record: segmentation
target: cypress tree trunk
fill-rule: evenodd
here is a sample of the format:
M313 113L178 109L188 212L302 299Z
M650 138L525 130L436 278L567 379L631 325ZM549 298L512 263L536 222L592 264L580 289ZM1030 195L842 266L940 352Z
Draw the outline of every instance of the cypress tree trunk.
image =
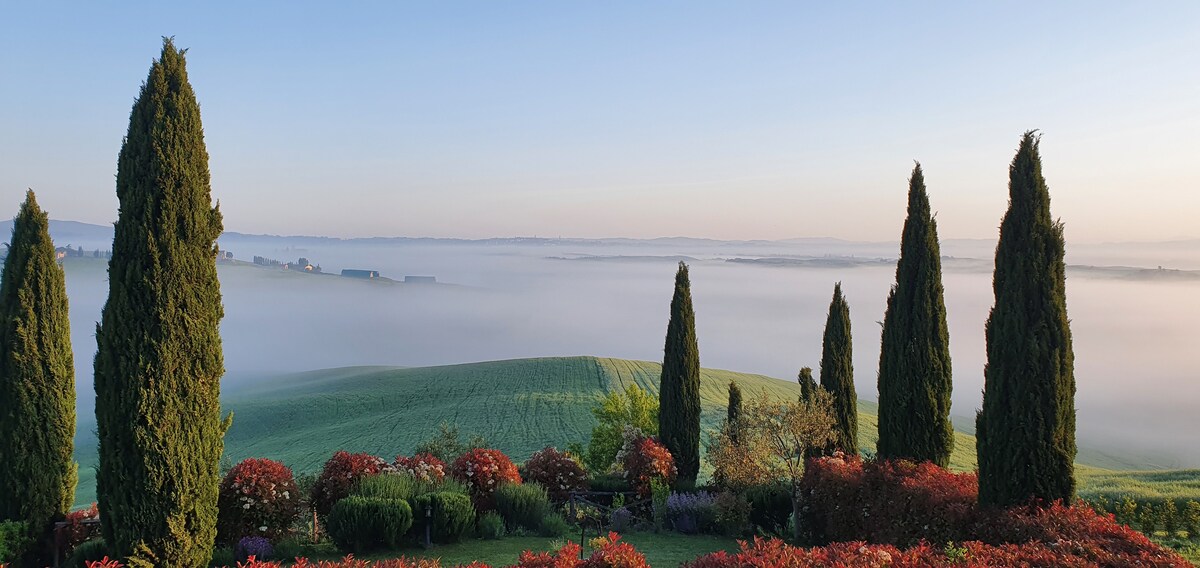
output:
M877 455L881 458L932 462L943 467L948 466L954 443L953 427L949 418L952 387L950 350L941 275L940 251L935 220L932 214L919 162L914 168L910 180L908 209L901 242L901 252L896 271L896 284L889 294L883 326L878 382L879 400Z
M841 451L848 455L858 455L857 430L857 398L853 377L851 326L848 305L843 297L839 281L835 286L825 328L820 373L820 385L833 396L833 408L836 419L835 438L827 451Z
M671 452L678 470L678 478L682 483L694 482L699 470L700 413L699 378L700 367L693 309L690 293L690 284L687 265L680 261L676 277L674 294L671 305L671 314L666 337L660 387L659 435L665 447Z
M741 417L742 395L739 387L736 381L731 381L729 385L728 393L727 420L730 442L735 445L740 445L740 427Z
M1010 167L1010 206L1001 224L993 281L995 302L986 325L987 360L982 410L977 415L977 449L979 464L980 504L1006 506L1033 500L1050 501L1074 497L1073 463L1076 455L1073 360L1072 342L1066 310L1063 226L1050 216L1049 192L1041 172L1038 137L1026 131Z
M0 520L8 519L29 522L31 535L45 543L52 522L61 519L73 502L77 479L77 465L73 459L73 440L75 432L75 397L73 356L71 348L67 298L63 271L56 261L56 253L48 229L48 216L39 207L30 190L14 222L13 231L0 283L0 424Z
M221 215L210 199L210 176L198 105L187 77L183 51L177 50L170 39L165 39L160 59L154 62L131 113L129 129L119 156L117 186L120 207L109 268L110 293L97 332L98 350L95 359L96 412L99 438L98 496L104 536L111 550L134 565L197 567L208 565L215 536L219 463L225 426L220 417L219 384L224 367L218 326L223 313L215 264L216 240L222 230Z

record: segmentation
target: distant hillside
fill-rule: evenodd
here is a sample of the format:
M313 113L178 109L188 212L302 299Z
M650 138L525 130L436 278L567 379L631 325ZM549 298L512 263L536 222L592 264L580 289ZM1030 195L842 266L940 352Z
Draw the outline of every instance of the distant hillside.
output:
M234 412L234 424L226 436L226 462L234 463L248 457L268 457L283 461L299 472L314 472L337 450L364 451L389 458L411 451L420 442L433 435L442 421L456 424L464 434L478 433L519 462L548 444L563 448L570 442L587 440L595 421L588 410L607 393L634 384L656 392L660 367L658 363L589 357L570 357L513 360L422 368L354 367L307 372L268 379L249 387L225 390L225 408ZM737 380L745 393L765 392L779 398L799 396L798 384L760 375L703 369L701 389L704 430L715 429L724 415L729 381ZM81 481L77 501L84 504L94 498L95 435L90 427L82 428L77 442ZM1083 451L1081 472L1110 488L1130 483L1128 474L1097 469L1128 467L1129 462ZM1177 472L1172 476L1157 472L1138 482L1141 489L1152 495L1161 477L1176 489L1200 496L1200 486L1194 473ZM876 446L876 404L860 401L860 445L869 452ZM975 468L974 437L958 431L951 467L962 471Z

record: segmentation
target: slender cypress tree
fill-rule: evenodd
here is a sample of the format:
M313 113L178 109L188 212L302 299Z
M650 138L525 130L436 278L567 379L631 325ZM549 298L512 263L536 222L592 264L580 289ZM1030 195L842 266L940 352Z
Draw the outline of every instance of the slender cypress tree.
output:
M72 505L77 481L77 465L73 460L73 440L75 432L75 395L73 357L71 348L67 298L63 271L56 261L56 253L48 229L48 216L39 207L30 190L14 222L12 236L0 283L0 447L0 520L8 519L28 522L32 537L45 539L51 522L62 517Z
M95 359L96 414L99 438L98 496L104 536L111 550L135 566L201 567L208 564L215 536L219 461L223 447L223 431L229 425L220 418L219 383L224 370L218 325L223 313L215 264L216 240L222 230L222 218L210 197L210 176L198 105L187 77L184 52L175 48L171 39L165 39L160 59L154 61L132 110L128 132L120 152L116 185L120 206L109 267L109 294L97 332L98 350Z
M945 468L948 464L954 443L953 427L949 418L952 384L948 331L941 275L940 251L935 220L932 215L920 163L914 167L910 180L907 217L904 226L895 283L889 295L883 326L878 381L879 398L877 455L881 458L932 462Z
M977 447L981 504L1007 506L1033 500L1049 501L1073 498L1075 489L1073 463L1076 458L1073 359L1072 342L1066 308L1063 225L1051 217L1049 192L1041 171L1038 136L1032 131L1025 133L1010 167L1009 207L1001 223L993 281L995 302L986 325L987 361L982 409L977 416Z
M817 387L817 384L814 378L810 367L802 367L799 372L798 376L798 380L801 390L801 401L811 401Z
M740 388L736 381L731 381L729 385L728 393L727 420L730 442L735 445L740 444L740 428L742 401L742 396Z
M824 334L820 374L820 385L833 396L833 408L837 424L834 441L826 450L832 451L839 450L849 455L858 455L857 431L857 398L853 377L851 326L848 304L843 297L840 282L835 285Z
M678 470L678 479L686 483L695 480L699 470L700 412L699 378L700 368L697 340L687 265L680 261L675 281L675 287L671 307L671 315L666 336L660 383L659 435L665 447L671 452Z

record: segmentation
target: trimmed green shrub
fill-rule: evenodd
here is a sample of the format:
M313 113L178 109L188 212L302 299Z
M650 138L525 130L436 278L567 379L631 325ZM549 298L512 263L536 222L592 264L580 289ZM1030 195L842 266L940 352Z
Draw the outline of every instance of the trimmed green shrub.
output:
M109 555L107 546L105 542L102 538L97 538L85 542L77 546L65 563L65 568L86 568L88 562L94 562L99 561Z
M505 533L504 520L499 514L493 511L489 511L479 515L477 526L477 532L479 537L485 540L496 540L504 537Z
M224 568L236 566L238 565L237 557L233 548L226 546L214 548L209 566L216 568Z
M362 497L401 500L410 502L418 496L435 490L436 484L419 480L406 473L388 473L379 475L370 476L359 479L349 493Z
M17 562L32 543L29 533L27 523L15 521L0 522L0 564L7 562Z
M542 518L538 528L538 534L543 537L550 537L555 538L564 536L570 531L570 527L564 518L560 515L556 513L551 513L546 515Z
M299 537L291 536L281 540L274 545L274 557L279 560L290 561L305 555L304 548L304 544Z
M398 547L403 537L411 527L413 522L412 510L406 501L398 499L388 499L353 495L338 501L333 507L329 515L326 527L327 532L340 550L351 553L359 553L379 549L392 549Z
M750 505L750 520L753 525L762 531L769 534L785 534L793 511L790 489L786 485L780 484L768 484L748 487L742 495Z
M420 495L414 498L412 506L413 514L416 519L412 529L419 534L423 534L424 525L427 521L426 514L427 506L431 509L432 519L431 537L435 543L450 543L457 542L472 529L475 523L476 514L468 494L445 491L437 491Z
M591 477L590 486L592 491L603 492L632 492L632 486L629 481L619 474L602 474Z
M537 484L503 484L495 491L496 510L502 517L510 531L519 527L534 530L538 529L542 519L551 511L551 507L547 492L544 488Z

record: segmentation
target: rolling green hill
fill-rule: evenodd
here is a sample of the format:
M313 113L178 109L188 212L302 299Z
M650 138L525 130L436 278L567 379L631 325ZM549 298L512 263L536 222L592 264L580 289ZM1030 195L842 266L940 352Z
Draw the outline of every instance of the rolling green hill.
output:
M388 458L407 453L437 432L440 422L455 423L463 434L479 434L519 462L548 444L562 448L571 442L586 442L595 423L589 410L606 393L634 384L657 392L659 363L588 357L567 357L512 360L423 368L353 367L293 374L255 382L253 386L227 390L223 394L226 409L234 412L234 422L226 437L226 462L234 463L248 457L267 457L282 461L298 472L315 472L336 450L365 451ZM1145 497L1160 493L1200 496L1200 471L1134 473L1111 471L1126 464L1100 454L1082 453L1080 475L1085 493L1090 482L1110 492L1133 484ZM704 369L701 377L702 429L715 429L724 415L729 381L737 380L746 395L764 391L775 397L798 397L799 384L759 375ZM87 503L94 499L95 436L91 428L83 427L77 440L81 479L76 502ZM860 446L869 451L876 447L876 404L859 401ZM951 464L952 469L969 470L975 467L975 437L959 431Z

